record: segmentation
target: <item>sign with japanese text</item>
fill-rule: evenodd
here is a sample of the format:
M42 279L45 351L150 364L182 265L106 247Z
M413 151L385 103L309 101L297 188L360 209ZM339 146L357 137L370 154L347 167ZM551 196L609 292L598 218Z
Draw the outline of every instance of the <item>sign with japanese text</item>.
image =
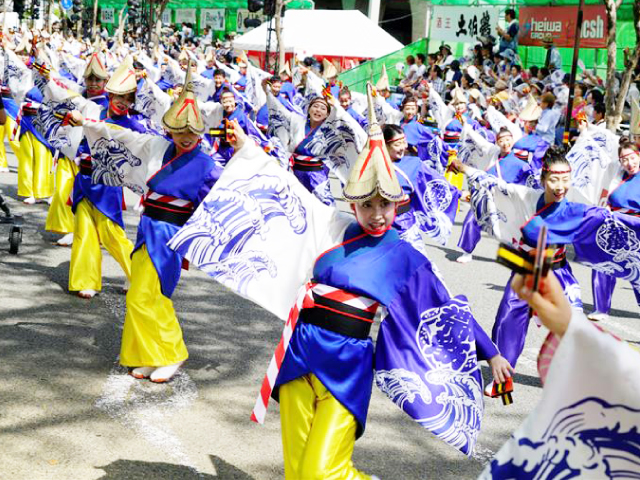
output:
M500 8L496 7L462 7L434 6L430 28L430 38L438 40L473 43L478 41L478 37L493 35L497 38L496 29L499 22Z
M100 22L103 24L107 23L111 23L111 24L115 22L115 9L113 8L101 8Z
M518 41L520 45L535 46L542 46L545 38L552 38L555 46L560 47L573 47L577 22L578 7L565 6L567 7L520 7L519 14L520 35ZM590 5L583 8L583 22L580 43L580 47L593 48L606 48L607 26L605 5Z
M200 28L207 27L211 27L212 30L217 31L225 31L225 9L203 9L199 12L201 12Z
M167 8L163 11L161 20L163 25L164 24L167 25L171 24L171 10Z
M258 12L252 13L247 9L237 9L237 15L236 19L237 23L237 33L244 33L252 29L250 28L246 28L244 24L245 19L249 18L253 19L257 19L263 22L267 19L263 14Z
M180 24L185 23L191 23L196 24L196 9L176 9L175 22Z

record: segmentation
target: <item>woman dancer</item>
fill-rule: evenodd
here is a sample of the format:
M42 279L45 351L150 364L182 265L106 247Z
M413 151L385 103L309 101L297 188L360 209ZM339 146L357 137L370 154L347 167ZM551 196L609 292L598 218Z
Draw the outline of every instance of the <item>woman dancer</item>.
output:
M171 379L189 356L171 298L180 278L183 261L181 256L167 247L167 243L188 219L219 176L221 171L212 158L200 149L201 137L206 128L188 74L185 85L180 95L162 118L163 126L171 137L171 142L160 136L138 133L125 129L111 130L105 122L86 122L84 128L92 155L104 161L95 175L107 183L125 184L138 193L144 191L144 212L140 220L136 242L132 257L132 282L125 301L127 307L120 354L120 364L131 368L131 375L139 379L147 378L156 383L162 383ZM120 176L109 173L123 168L122 149L126 150L126 154L139 160L137 169L128 170ZM109 150L110 143L120 150L120 157ZM82 116L76 113L76 121L84 124Z
M306 118L288 110L273 96L265 81L264 85L267 92L267 102L269 110L269 131L276 135L288 151L292 153L291 157L293 173L304 186L324 203L328 205L334 205L334 198L330 188L329 171L333 170L344 185L349 167L355 160L358 153L362 148L366 135L355 119L343 110L335 98L317 96L311 99L308 105Z
M274 283L301 279L304 285L284 329L294 328L287 348L284 336L265 379L254 414L256 421L262 421L270 394L280 401L286 479L366 479L370 477L356 470L351 459L355 441L364 431L373 377L373 343L369 334L378 304L387 307L389 314L382 323L383 332L378 337L375 366L377 385L395 400L398 391L415 379L426 402L428 385L423 382L426 366L417 354L412 366L395 364L404 362L393 331L402 321L419 322L420 315L413 312L429 308L433 315L447 315L447 308L463 299L452 298L427 258L401 239L392 225L398 203L403 193L390 162L379 127L370 116L370 145L363 150L352 170L344 192L355 215L355 220L319 202L303 189L292 185L290 175L282 171L239 131L234 147L236 152L221 179L241 175L247 180L232 180L243 189L231 196L227 188L217 185L204 202L199 214L172 240L171 247L186 254L224 284L281 314L281 302L269 292L278 291L278 297L290 298L290 292L274 288ZM510 376L510 368L469 313L462 322L470 337L454 335L443 343L431 336L429 345L438 344L453 357L464 356L475 369L477 359L488 359L498 379ZM271 275L260 277L246 290L218 269L228 262L239 262L245 253L251 253L256 260L275 255L284 248L287 254ZM239 194L254 212L266 200L271 219L285 216L294 223L293 238L285 220L277 230L260 227L260 235L253 236L242 225L242 207L232 198ZM217 235L232 235L234 226L240 226L247 251L240 247L233 252L217 250ZM476 428L445 432L424 421L437 434L467 453L469 443L459 436ZM479 392L463 392L467 407L477 404ZM459 342L463 338L474 338L477 355ZM410 350L417 324L406 326L411 333L403 343ZM208 225L216 225L216 233L200 229L201 221ZM457 367L448 371L454 378L464 367L456 361ZM269 194L271 188L281 185L280 193ZM435 418L421 411L415 418ZM473 376L468 376L469 385L479 385ZM281 202L285 210L279 214L276 203ZM472 416L477 410L460 408ZM278 374L277 359L284 357ZM425 334L440 335L426 328ZM448 426L460 425L453 420ZM215 256L207 255L212 248Z
M593 208L580 203L571 202L566 199L571 183L571 165L560 149L550 148L545 154L540 181L545 191L536 190L523 185L509 184L487 173L472 168L457 161L456 168L468 176L472 198L472 205L479 223L501 239L529 254L533 253L541 226L546 225L548 229L548 245L554 245L552 268L573 308L583 310L579 286L566 259L566 243L576 243L579 230L589 216L588 211ZM510 278L498 310L492 333L492 338L509 363L514 366L523 350L531 313L526 303L520 299L512 289Z
M640 175L636 175L640 169L640 150L637 145L624 136L620 141L618 152L619 160L623 170L622 178L616 179L617 184L613 189L609 188L610 192L607 201L607 206L613 211L634 216L640 216ZM616 278L593 269L592 274L592 289L594 301L594 311L587 316L591 320L598 321L607 319L611 306L611 301L616 283ZM633 291L640 306L640 293L635 286Z

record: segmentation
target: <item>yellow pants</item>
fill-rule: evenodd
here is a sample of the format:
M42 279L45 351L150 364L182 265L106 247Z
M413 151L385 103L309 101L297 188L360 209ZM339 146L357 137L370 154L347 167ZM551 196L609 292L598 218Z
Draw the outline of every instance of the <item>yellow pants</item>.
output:
M74 220L74 240L72 246L69 279L69 291L91 290L100 291L102 286L101 266L102 260L101 243L121 267L129 280L131 276L131 262L130 258L133 247L122 228L104 215L87 199L83 199L77 207Z
M10 126L10 120L7 116L7 120L4 125L0 125L0 168L8 168L8 165L6 151L4 141L5 135L8 139L11 133Z
M126 298L126 314L123 332L120 356L121 365L131 367L157 367L171 365L188 359L188 353L182 336L182 332L171 300L162 294L159 277L147 250L145 244L133 254L132 263L132 282Z
M12 142L10 139L15 123L15 121L8 116L6 123L2 128L0 135L1 152L3 152L6 160L6 150L4 144L4 138L8 141L13 151L17 158L19 157L20 145L18 134Z
M52 172L53 160L51 152L40 142L35 137L31 132L27 132L20 139L20 145L19 152L16 152L18 159L18 195L26 197L47 198L53 196L54 184L54 177Z
M61 157L58 161L55 177L55 189L47 216L45 230L63 234L72 233L74 230L74 216L71 207L68 202L72 190L75 177L79 170L76 164L72 161L65 157Z
M346 480L369 479L371 478L355 469L351 459L355 442L357 423L354 416L331 394L315 375L309 374L280 386L279 393L281 422L285 471L285 479L290 480Z

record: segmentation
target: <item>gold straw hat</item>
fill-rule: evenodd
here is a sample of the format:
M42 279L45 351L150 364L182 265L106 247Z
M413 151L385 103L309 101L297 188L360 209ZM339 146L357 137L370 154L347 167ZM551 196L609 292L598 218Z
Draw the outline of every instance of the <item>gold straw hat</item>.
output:
M205 132L205 127L195 94L193 85L191 81L192 70L191 65L192 61L189 61L183 90L164 115L162 119L162 123L166 130L172 133L180 133L188 131L201 135Z
M371 90L372 86L368 82L367 87L369 122L368 140L352 168L347 184L344 189L344 196L347 201L354 202L362 202L372 199L378 194L384 198L393 202L399 201L403 198L404 194L396 176L394 168L387 149L382 131L376 119Z
M389 90L389 78L386 69L385 65L383 63L382 68L382 72L380 77L376 83L375 86L376 90L380 91L385 90Z
M100 57L98 53L93 53L90 57L89 61L85 70L83 77L87 78L92 75L100 79L104 80L108 78L109 76L105 68L105 62Z
M133 65L132 57L129 54L115 71L105 86L105 90L110 93L120 95L127 95L125 94L136 92L137 88L137 83L135 71Z
M529 94L527 103L524 108L519 114L519 118L524 121L537 121L542 114L542 110L533 96Z

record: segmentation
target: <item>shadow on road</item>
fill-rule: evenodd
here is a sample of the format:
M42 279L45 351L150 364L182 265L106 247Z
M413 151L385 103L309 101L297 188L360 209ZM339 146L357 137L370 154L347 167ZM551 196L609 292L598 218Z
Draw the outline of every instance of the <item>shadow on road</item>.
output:
M158 462L149 462L125 460L118 460L105 466L100 466L95 468L105 471L105 475L99 478L102 480L128 480L136 478L150 480L206 480L210 479L225 480L253 480L253 477L216 456L211 455L210 458L212 463L215 467L217 475L202 474L184 466Z

